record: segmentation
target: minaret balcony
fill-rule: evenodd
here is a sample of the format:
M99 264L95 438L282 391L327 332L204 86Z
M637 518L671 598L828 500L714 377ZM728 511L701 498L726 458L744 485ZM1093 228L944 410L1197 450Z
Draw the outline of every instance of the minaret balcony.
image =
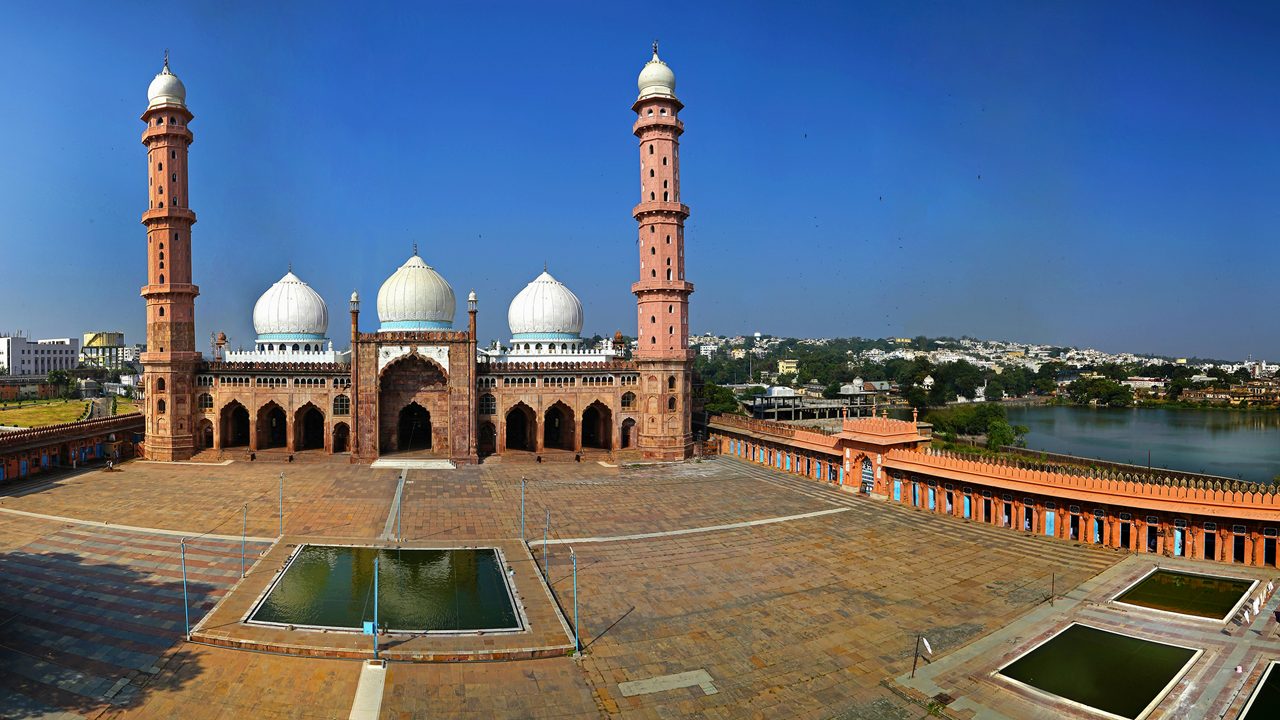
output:
M188 145L193 142L193 134L187 126L183 125L170 124L154 125L149 125L143 133L141 140L144 145L148 145L158 139L168 136L179 138L184 141Z
M664 293L671 293L686 296L694 292L694 284L681 280L667 280L659 278L646 278L632 284L631 289L633 294Z
M633 125L633 134L640 135L643 130L655 127L667 127L672 128L677 136L681 135L684 131L684 124L680 119L671 115L660 115L656 114L652 116L640 116Z
M165 220L172 221L186 222L188 224L194 224L196 221L196 214L191 209L184 207L166 207L164 208L153 208L148 210L143 213L141 222L145 225Z
M635 219L640 220L643 216L651 214L672 215L677 215L683 218L687 218L690 214L690 210L688 206L679 202L649 201L644 201L634 207L632 213Z

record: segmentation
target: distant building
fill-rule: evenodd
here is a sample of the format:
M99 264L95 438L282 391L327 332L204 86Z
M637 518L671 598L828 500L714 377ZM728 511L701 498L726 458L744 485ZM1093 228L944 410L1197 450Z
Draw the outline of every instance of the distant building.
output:
M125 348L123 332L113 331L84 332L80 358L85 364L98 366L110 370L120 370L125 361L124 354Z
M712 357L716 352L717 348L716 346L704 344L700 346L699 350L700 354L704 357Z
M55 370L71 370L77 366L79 353L79 340L72 338L43 339L32 341L21 335L0 336L0 366L7 368L8 375L17 376L44 376Z
M777 371L779 375L788 374L795 375L798 371L798 360L792 359L784 359L777 362Z
M745 359L747 352L744 348L734 348L730 350L730 354L731 358L736 360Z

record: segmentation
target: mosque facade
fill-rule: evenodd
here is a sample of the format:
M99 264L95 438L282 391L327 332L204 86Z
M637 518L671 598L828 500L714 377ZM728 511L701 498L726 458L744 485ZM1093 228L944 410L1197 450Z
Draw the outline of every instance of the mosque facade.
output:
M326 301L291 269L254 304L254 349L229 351L225 334L217 334L209 358L196 351L193 303L200 291L191 278L191 230L197 219L187 204L187 151L193 140L184 84L165 66L150 85L142 140L148 155L149 207L142 217L148 236L148 279L141 292L147 308L147 350L141 357L145 370L145 455L154 460L183 461L202 451L321 451L364 463L390 453L410 453L470 464L492 455L604 452L657 460L681 460L692 455L692 354L688 347L688 302L694 286L685 279L683 226L690 209L680 201L678 148L683 127L673 71L658 57L657 46L639 75L633 130L640 156L641 196L632 213L638 224L639 278L630 288L637 298L637 348L627 360L620 333L592 347L581 337L584 315L581 300L545 268L508 306L509 342L480 348L476 332L478 302L474 291L468 295L465 327L456 327L457 300L450 283L415 251L383 282L376 299L376 323L361 322L362 302L357 292L349 298L350 350L335 350L330 334Z

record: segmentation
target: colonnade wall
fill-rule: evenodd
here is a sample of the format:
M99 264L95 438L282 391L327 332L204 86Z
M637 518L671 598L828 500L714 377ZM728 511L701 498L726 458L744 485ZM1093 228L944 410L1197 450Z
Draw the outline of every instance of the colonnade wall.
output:
M925 427L907 442L906 422L875 418L882 426L873 427L863 419L846 421L840 434L828 434L782 424L718 415L709 422L710 436L721 454L832 484L842 490L926 512L1062 540L1142 553L1257 566L1280 567L1280 492L1270 485L1077 468L1028 467L1018 461L975 458L931 449Z

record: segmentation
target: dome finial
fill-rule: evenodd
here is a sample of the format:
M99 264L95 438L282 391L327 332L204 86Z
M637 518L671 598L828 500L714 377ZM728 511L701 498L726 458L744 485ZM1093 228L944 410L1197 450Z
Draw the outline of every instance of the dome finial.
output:
M167 47L164 51L164 59L162 72L171 74L169 67L169 50Z
M288 272L292 273L292 265L291 260L288 264Z
M412 246L413 252L412 251L413 256L418 256L418 245L416 241L415 241Z
M658 57L658 47L659 45L658 40L655 39L652 44L652 49L654 57Z

